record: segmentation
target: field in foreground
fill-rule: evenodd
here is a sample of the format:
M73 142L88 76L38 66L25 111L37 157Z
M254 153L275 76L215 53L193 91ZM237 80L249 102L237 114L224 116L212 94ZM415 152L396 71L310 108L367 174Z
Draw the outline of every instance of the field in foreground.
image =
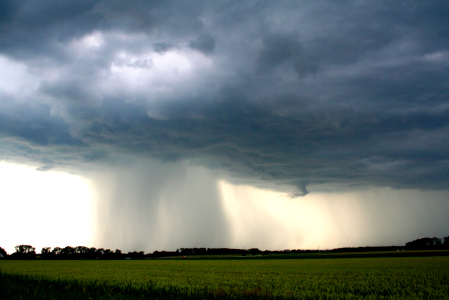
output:
M449 294L449 257L401 257L399 258L366 258L255 260L178 260L92 261L20 261L6 260L0 261L1 276L0 281L2 296L6 299L445 299Z

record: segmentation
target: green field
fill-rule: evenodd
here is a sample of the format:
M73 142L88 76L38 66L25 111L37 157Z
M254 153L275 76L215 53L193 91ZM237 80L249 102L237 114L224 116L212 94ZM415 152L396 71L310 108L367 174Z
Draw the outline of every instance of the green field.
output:
M449 292L449 257L428 257L347 258L325 259L265 259L243 260L130 260L103 261L81 260L77 261L45 260L22 261L0 260L2 293L5 299L447 299Z

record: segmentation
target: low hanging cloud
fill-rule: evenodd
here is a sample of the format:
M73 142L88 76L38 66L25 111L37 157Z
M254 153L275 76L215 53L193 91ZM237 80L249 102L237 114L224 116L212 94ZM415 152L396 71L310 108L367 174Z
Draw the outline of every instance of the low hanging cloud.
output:
M290 1L245 3L200 2L188 5L182 1L147 2L138 0L125 4L119 1L41 1L38 5L31 1L4 1L1 8L0 61L2 72L0 84L0 154L2 159L57 168L83 169L112 163L118 154L155 158L164 161L190 161L213 169L222 170L229 180L261 186L289 187L292 196L306 195L309 191L347 189L356 186L370 186L435 190L448 190L449 164L449 87L447 82L449 66L449 7L445 1L414 1L407 3L367 1L363 3L328 1L322 4Z

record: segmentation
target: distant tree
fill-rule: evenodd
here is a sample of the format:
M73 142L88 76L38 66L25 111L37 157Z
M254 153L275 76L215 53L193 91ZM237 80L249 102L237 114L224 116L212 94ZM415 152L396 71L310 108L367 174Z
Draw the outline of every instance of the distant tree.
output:
M142 259L146 256L144 256L144 252L142 251L139 252L135 251L133 252L129 252L125 255L133 259ZM155 252L157 252L156 250Z
M17 245L19 246L15 246L16 253L25 254L35 254L35 247L33 247L30 245Z
M432 238L425 237L427 238L423 238L415 240L411 242L406 243L406 248L411 249L425 249L433 246L434 244L434 242Z
M52 253L53 255L58 256L61 254L62 248L58 247L54 247L56 248L53 248Z
M0 248L0 258L8 256L7 255L7 254L6 250L1 247Z
M76 248L69 246L67 246L63 248L60 253L61 256L66 259L75 258L76 250Z
M449 236L445 237L444 238L444 244L445 246L449 245Z
M191 248L180 248L180 254L183 255L191 255L195 254L195 249Z
M53 253L51 251L51 247L43 247L41 250L41 256L42 258L46 258L46 259L50 257Z
M51 249L51 247L43 247L41 250L41 258L46 259L52 259L56 258L55 254Z
M105 251L104 248L100 248L96 249L96 253L95 251L96 258L103 258L104 252Z
M32 259L36 257L36 255L35 248L29 245L17 245L19 246L15 246L15 248L16 252L12 254L12 257L16 259Z
M84 246L77 246L76 248L75 246L75 251L77 256L80 258L87 258L89 254L89 248Z
M119 259L123 258L123 255L121 250L117 249L116 249L114 253L114 257L115 259Z
M203 255L207 253L207 249L203 247L204 248L194 248L194 253L198 255Z
M92 248L89 248L88 253L88 258L91 259L95 259L97 256L96 251L98 250L94 247L90 247Z
M248 253L254 255L255 255L261 252L258 248L252 248L248 250Z
M437 237L430 238L428 237L418 239L411 242L406 243L406 248L411 249L416 249L414 250L421 249L437 248L441 248L444 246L446 249L449 245L449 236L447 236L442 239Z
M41 254L44 255L51 253L51 247L43 247L41 250Z
M433 244L433 246L441 246L442 244L442 240L440 238L434 237L432 238Z
M83 254L87 254L89 249L88 247L82 246L79 246L75 247L77 253Z
M114 251L113 251L109 249L105 249L103 254L103 258L106 259L113 259L115 255L114 256Z

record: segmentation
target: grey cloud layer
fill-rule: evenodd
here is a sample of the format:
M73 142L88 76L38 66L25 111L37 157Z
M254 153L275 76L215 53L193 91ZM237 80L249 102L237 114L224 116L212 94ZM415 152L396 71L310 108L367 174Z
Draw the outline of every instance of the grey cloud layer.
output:
M308 187L373 185L401 188L447 189L449 173L449 88L449 5L444 1L377 2L333 1L316 3L312 1L260 1L240 3L226 2L140 1L124 4L120 1L41 1L39 5L31 1L3 2L0 26L0 50L3 56L25 64L37 82L30 96L1 90L0 131L2 156L14 160L32 160L50 167L107 161L111 153L124 152L170 160L184 159L197 160L212 167L224 169L236 179L297 186L292 195L307 194ZM170 57L173 64L167 72L161 72L163 57ZM183 67L181 57L188 57L190 65ZM130 72L121 77L118 70ZM79 50L93 43L95 47Z

